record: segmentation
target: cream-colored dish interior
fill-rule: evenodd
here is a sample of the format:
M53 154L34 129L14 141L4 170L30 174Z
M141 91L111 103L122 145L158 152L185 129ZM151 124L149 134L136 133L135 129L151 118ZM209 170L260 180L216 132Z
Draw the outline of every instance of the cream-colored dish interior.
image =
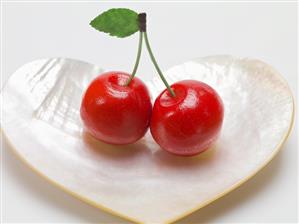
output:
M170 69L165 73L170 83L184 79L194 79L206 82L218 91L223 100L225 108L224 124L221 135L215 146L199 156L187 158L177 157L161 150L149 134L135 144L124 146L115 146L102 143L95 140L83 131L79 115L80 102L84 90L92 78L104 71L100 68L84 62L70 59L58 58L38 60L25 65L13 74L2 91L3 103L3 118L1 126L5 135L18 155L29 165L53 183L76 196L98 207L138 222L151 223L162 223L169 222L188 214L227 193L252 176L268 162L272 159L288 135L293 119L293 102L292 95L286 83L272 67L258 60L237 58L228 56L214 56L186 62ZM158 77L147 83L154 99L164 87Z

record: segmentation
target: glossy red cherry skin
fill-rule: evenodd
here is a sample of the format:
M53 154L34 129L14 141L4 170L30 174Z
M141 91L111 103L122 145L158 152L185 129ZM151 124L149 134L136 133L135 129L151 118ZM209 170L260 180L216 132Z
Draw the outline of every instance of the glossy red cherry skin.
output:
M144 136L147 130L149 125L152 107L148 90L144 83L139 79L135 77L130 83L129 86L124 86L130 75L123 72L107 72L94 79L88 87L83 97L80 112L81 118L87 131L96 138L104 142L112 144L126 144L133 143Z
M224 110L222 100L214 89L205 83L193 80L186 80L175 83L171 87L177 96L172 97L167 89L160 94L155 101L152 113L150 128L151 133L156 142L164 149L169 152L177 155L186 156L190 156L195 155L204 151L210 147L212 143L216 140L220 132L223 120Z

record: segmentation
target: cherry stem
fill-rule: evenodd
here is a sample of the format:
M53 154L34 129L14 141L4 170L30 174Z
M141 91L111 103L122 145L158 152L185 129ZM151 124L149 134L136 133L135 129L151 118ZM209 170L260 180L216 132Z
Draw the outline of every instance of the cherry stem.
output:
M130 77L127 81L125 85L126 86L128 86L133 78L134 78L137 71L138 66L139 64L142 48L143 32L140 31L139 34L139 41L137 55L135 63L133 70L133 71Z
M149 53L151 59L161 79L165 85L172 96L175 97L175 93L174 92L169 85L163 74L160 69L153 54L148 40L147 33L145 30L144 35L145 41L147 49Z
M145 43L151 59L161 79L167 88L170 93L172 97L175 97L175 94L171 87L169 85L162 72L157 63L150 46L147 35L146 28L146 13L140 13L139 15L138 13L139 31L139 39L138 50L134 68L132 73L130 77L126 83L126 86L128 86L135 75L139 64L142 48L142 42L143 36L145 39Z

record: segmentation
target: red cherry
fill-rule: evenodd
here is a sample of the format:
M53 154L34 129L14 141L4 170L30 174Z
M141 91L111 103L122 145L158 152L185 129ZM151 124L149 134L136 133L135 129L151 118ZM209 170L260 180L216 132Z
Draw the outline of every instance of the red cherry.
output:
M127 144L132 143L144 136L148 128L152 109L152 107L148 90L144 83L139 79L135 77L128 86L125 85L130 76L130 75L123 72L107 72L99 76L91 82L86 91L83 98L80 111L82 120L87 131L96 138L104 142L114 144Z
M173 97L166 88L155 101L152 113L150 128L153 137L160 146L167 151L176 155L189 156L195 155L204 151L209 148L219 135L223 120L223 116L224 112L222 100L214 89L208 85L202 82L191 80L186 80L175 83L171 87L177 96Z

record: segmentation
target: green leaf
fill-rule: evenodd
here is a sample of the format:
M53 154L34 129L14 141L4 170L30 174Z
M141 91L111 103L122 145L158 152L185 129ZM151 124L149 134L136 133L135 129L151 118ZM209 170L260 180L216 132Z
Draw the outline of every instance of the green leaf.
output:
M135 12L129 9L121 8L114 8L116 9L111 9L102 13L92 20L90 23L91 26L99 31L101 31L109 34L112 36L121 37L121 38L129 36L133 34L139 30L138 21L138 14Z

